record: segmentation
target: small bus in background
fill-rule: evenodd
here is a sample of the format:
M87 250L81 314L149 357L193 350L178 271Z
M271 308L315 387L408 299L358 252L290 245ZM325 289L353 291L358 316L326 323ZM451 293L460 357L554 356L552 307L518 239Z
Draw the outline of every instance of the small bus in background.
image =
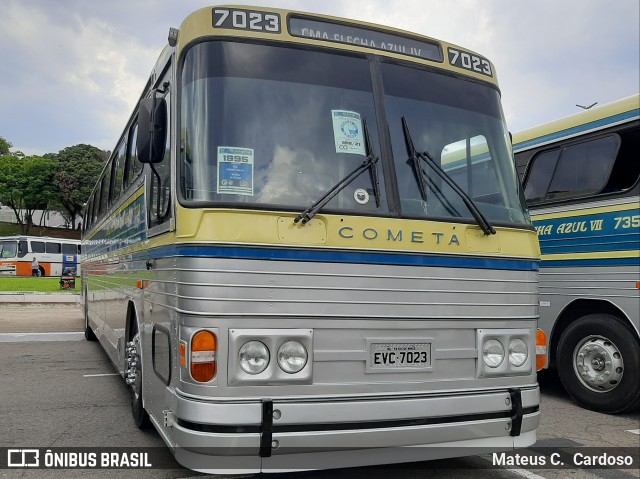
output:
M70 267L76 268L76 274L80 273L80 259L81 247L80 240L31 236L6 236L0 238L0 276L32 276L32 262L35 257L38 262L39 276L45 277L56 276L61 276L65 268Z
M633 409L640 404L640 208L639 204L640 96L636 95L514 134L513 141L516 167L523 181L526 199L539 237L542 256L540 271L540 327L547 335L549 364L556 367L564 387L574 400L587 408L610 413L619 413Z

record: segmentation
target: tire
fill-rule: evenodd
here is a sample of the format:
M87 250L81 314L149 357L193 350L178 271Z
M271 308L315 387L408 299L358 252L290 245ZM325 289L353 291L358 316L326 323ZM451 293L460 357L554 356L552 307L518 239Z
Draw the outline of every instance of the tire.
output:
M41 267L39 267L38 277L45 277L45 272L43 268Z
M588 409L611 414L626 412L640 406L640 345L633 330L617 317L604 314L594 314L582 317L569 325L560 338L556 356L558 372L563 386L574 401Z
M91 328L89 324L88 317L88 297L86 287L83 289L84 303L84 323L85 327L84 332L85 339L88 341L97 341L97 338L94 332Z
M136 366L134 368L136 372L135 382L129 386L130 390L131 408L135 424L140 429L150 429L151 423L148 414L143 405L142 392L143 385L142 378L143 373L140 359L141 355L140 335L138 331L136 319L133 317L132 332L132 341L135 346L135 353L128 356L136 362Z

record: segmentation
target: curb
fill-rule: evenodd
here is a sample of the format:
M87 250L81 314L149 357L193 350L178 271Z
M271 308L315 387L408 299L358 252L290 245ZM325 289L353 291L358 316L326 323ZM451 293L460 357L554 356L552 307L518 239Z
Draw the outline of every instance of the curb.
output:
M15 305L36 304L67 305L76 306L80 304L80 294L66 293L0 293L0 304L6 305L17 304Z
M80 332L61 332L57 333L4 333L0 334L0 343L34 342L51 341L80 341L85 339L84 333Z

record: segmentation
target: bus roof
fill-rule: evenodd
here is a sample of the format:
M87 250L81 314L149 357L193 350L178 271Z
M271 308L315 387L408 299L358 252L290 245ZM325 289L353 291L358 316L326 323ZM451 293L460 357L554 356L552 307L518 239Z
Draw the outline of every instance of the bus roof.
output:
M539 146L556 141L561 138L568 138L583 134L587 132L612 126L616 124L637 120L640 116L640 93L625 98L582 111L572 115L540 125L513 134L514 151L521 151L535 146Z
M334 49L378 55L415 62L498 85L493 64L486 58L470 50L429 37L407 31L375 24L330 16L272 8L226 5L199 9L186 17L180 27L176 47L179 55L193 42L206 37L249 37L266 40L308 45L320 45ZM265 15L278 15L280 26L278 32L258 31L233 26L230 20L221 21L221 17L214 18L214 12L222 10L233 12L258 12ZM429 58L416 52L422 47L438 51L438 58ZM313 32L302 35L300 28Z
M0 241L15 240L24 240L49 241L62 242L75 243L79 243L82 241L78 239L65 238L55 237L42 236L24 235L12 235L10 236L0 236Z

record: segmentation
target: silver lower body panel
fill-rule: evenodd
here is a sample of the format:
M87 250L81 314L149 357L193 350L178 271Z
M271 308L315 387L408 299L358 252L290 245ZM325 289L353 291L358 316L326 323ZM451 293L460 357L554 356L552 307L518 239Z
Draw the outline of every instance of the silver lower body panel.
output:
M175 420L170 432L177 461L190 469L208 473L245 473L308 470L418 461L509 450L532 445L535 441L539 420L539 388L531 387L517 391L519 417L514 420L513 393L505 390L461 395L370 398L312 400L278 399L248 402L211 402L176 396ZM265 401L268 401L269 417L264 421ZM247 422L233 424L241 415ZM514 426L520 430L512 435ZM235 415L233 409L244 412Z

